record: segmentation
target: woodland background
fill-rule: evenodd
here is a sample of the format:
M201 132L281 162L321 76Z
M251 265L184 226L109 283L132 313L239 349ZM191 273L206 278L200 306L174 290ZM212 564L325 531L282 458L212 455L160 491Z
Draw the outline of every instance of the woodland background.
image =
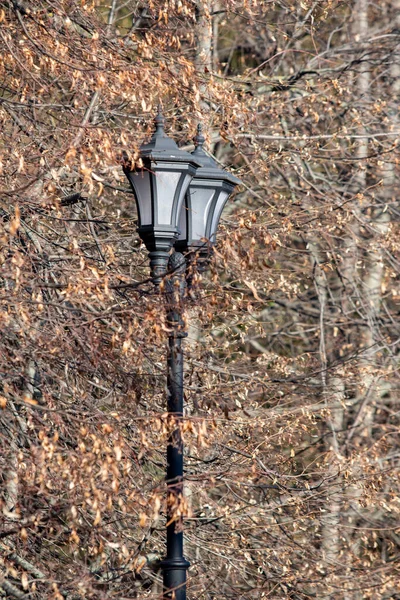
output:
M224 211L215 258L187 303L185 450L186 476L186 556L191 562L187 594L190 599L400 599L399 393L399 188L400 0L106 0L0 0L0 332L0 597L50 600L162 598L156 562L164 553L166 416L165 411L165 312L149 277L147 253L137 236L134 201L119 164L124 151L135 161L139 144L148 136L158 101L163 103L167 130L188 151L198 122L203 122L210 152L244 181Z

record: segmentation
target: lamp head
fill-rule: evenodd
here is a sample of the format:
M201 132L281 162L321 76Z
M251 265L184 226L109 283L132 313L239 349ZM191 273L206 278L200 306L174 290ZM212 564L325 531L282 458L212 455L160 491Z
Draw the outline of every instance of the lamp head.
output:
M179 148L173 139L167 136L164 129L165 122L160 105L157 114L154 120L155 130L149 142L141 145L139 155L143 166L132 170L127 167L123 168L133 190L136 202L139 222L138 233L151 254L157 253L160 264L168 260L168 254L179 233L178 225L184 199L188 187L200 164L198 160L192 155Z
M181 212L179 224L180 233L178 240L175 244L175 248L180 251L190 250L196 250L201 254L209 254L210 248L215 242L219 222L224 206L235 187L241 183L239 179L230 173L220 168L217 163L210 155L206 153L203 147L205 140L202 130L202 125L198 124L197 133L194 139L195 147L192 155L200 165L189 186Z

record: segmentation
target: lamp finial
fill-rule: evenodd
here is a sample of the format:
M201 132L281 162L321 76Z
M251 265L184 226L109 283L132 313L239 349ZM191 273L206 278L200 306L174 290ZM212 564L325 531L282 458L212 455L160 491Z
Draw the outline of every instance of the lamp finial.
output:
M158 105L158 111L156 117L155 116L154 122L156 129L154 133L153 137L163 137L165 136L164 127L165 123L165 119L162 112L162 106L160 102Z
M197 133L195 137L194 138L196 149L198 148L202 149L203 146L205 141L205 138L202 132L203 131L203 127L201 123L199 123L197 127Z

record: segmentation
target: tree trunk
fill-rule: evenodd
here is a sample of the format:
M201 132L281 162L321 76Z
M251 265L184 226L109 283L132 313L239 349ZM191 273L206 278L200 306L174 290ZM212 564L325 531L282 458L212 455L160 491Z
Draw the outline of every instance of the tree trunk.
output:
M196 30L196 49L195 64L199 73L210 72L212 71L213 56L212 51L213 43L212 45L213 33L211 10L211 0L197 0L196 5L196 13L197 17Z

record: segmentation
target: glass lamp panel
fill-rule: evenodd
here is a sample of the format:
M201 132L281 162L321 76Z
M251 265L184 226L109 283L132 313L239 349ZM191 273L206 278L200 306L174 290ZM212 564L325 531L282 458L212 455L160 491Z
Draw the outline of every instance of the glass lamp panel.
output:
M189 244L193 242L201 241L207 238L208 233L206 230L207 222L210 209L215 192L213 188L205 188L195 185L191 185L189 192L189 200L188 213L189 231L190 239L188 239Z
M138 212L139 222L139 226L150 225L152 222L152 209L151 190L150 175L149 171L143 170L144 171L132 172L129 175L130 180L134 189Z
M182 242L187 240L188 230L187 232L188 214L188 208L187 203L188 205L187 195L185 201L181 208L179 218L178 227L180 232L179 235L178 239L181 243Z
M193 176L190 172L184 172L182 175L182 179L180 187L179 195L178 200L176 206L175 220L174 224L180 223L181 214L185 196L188 191L189 185L192 180Z
M221 190L217 199L213 212L209 216L208 224L207 229L207 235L210 240L215 244L215 237L222 212L226 202L229 196L229 192Z
M157 191L156 196L157 200L156 205L155 224L171 225L175 225L177 224L172 222L172 212L176 193L181 176L182 173L170 171L156 171L154 175L153 174L156 191Z

